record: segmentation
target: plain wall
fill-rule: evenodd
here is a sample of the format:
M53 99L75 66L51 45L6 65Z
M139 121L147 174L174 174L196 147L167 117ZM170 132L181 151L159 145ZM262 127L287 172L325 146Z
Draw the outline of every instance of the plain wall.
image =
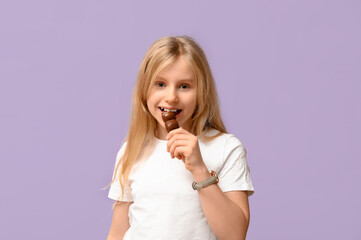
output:
M270 239L361 239L360 147L361 97L361 64L360 1L189 1L156 1L34 0L30 1L0 1L0 114L1 118L0 131L0 195L0 239L106 239L111 223L113 201L107 198L108 190L100 190L110 183L118 149L128 130L131 96L140 62L151 43L166 35L190 35L205 49L215 78L220 100L222 115L228 131L236 135L245 146L255 192L250 198L251 220L247 240Z

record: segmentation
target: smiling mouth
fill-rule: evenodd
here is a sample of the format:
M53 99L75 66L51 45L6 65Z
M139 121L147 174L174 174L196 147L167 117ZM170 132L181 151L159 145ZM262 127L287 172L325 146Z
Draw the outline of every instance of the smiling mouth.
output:
M159 108L162 112L166 111L167 112L174 112L176 116L177 115L182 111L182 109L172 110L167 109L160 107Z

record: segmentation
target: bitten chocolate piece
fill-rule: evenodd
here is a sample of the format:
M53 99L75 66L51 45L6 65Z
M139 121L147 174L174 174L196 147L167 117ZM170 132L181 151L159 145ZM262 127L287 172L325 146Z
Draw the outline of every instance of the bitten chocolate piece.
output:
M179 128L179 126L176 120L176 116L174 112L168 112L164 111L162 114L163 121L165 122L165 126L167 131L169 132L175 129Z
M178 122L176 120L176 114L173 112L168 112L164 111L162 114L163 121L165 122L165 126L167 131L169 132L175 129L179 128ZM182 157L183 156L180 155L176 156L178 159L182 159Z
M173 120L169 120L165 122L165 125L168 132L169 132L175 129L179 128L179 126L176 120L177 119L171 119Z

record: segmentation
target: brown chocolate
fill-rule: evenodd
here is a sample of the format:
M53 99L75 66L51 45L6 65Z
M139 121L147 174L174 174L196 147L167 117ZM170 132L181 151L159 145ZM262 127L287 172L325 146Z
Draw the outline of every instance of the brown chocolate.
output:
M168 132L169 132L173 130L179 128L178 122L177 122L176 118L176 114L173 112L167 112L165 110L162 114L163 121L165 122L165 127ZM183 156L180 155L176 156L178 159L182 159L182 157Z
M162 112L162 117L164 122L165 122L172 119L176 119L175 113L171 111L169 112L166 111Z
M164 111L162 114L163 121L165 122L165 126L167 131L169 132L175 129L179 128L179 126L176 120L176 114L173 112L168 112Z
M169 120L165 122L165 126L168 132L169 132L175 129L179 128L179 126L176 120L177 119L172 119L170 120Z

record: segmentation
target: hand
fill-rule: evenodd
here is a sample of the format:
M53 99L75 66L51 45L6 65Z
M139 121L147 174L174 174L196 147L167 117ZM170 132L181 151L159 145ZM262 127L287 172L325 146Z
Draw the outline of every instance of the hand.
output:
M186 130L181 127L168 133L167 138L168 141L167 146L167 150L171 155L173 159L175 155L179 159L183 161L187 170L188 170L193 174L194 172L198 172L202 170L206 167L202 158L197 137L190 133Z

